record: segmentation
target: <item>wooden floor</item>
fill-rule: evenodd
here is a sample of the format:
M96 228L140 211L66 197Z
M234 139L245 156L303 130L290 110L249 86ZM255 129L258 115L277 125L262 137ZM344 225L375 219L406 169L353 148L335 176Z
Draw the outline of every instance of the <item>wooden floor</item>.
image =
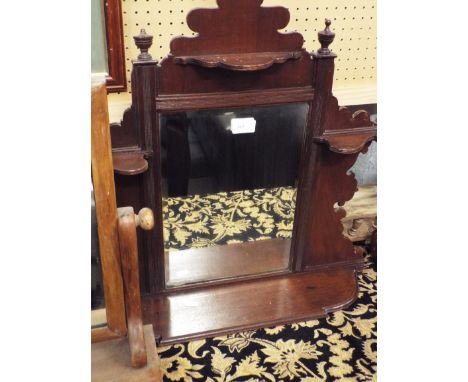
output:
M166 253L166 280L167 286L175 286L209 280L214 280L265 273L284 270L288 267L291 242L289 239L270 239L268 240L252 241L241 243L183 250Z
M157 355L153 330L151 324L144 327L145 340L148 358L148 364L145 368L137 369L131 368L128 338L114 340L92 344L92 382L99 382L159 382L163 380L160 372L159 359Z
M252 329L322 317L329 312L343 308L353 302L357 296L357 283L355 271L351 269L338 269L286 275L278 278L267 278L255 281L246 281L242 283L221 285L210 289L187 290L182 292L146 296L142 298L143 322L152 324L155 329L155 335L160 338L162 344L166 344L236 332L243 328Z

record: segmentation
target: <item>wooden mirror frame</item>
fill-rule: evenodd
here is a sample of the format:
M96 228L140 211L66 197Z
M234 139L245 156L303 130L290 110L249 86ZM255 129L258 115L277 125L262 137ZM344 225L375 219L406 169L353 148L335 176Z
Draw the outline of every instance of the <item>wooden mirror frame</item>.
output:
M122 11L121 0L103 0L104 2L105 25L108 66L108 74L106 78L107 92L123 92L127 90L126 72L125 63L125 52L123 34Z
M92 172L96 209L96 219L99 243L99 249L106 315L106 326L98 328L92 328L91 335L92 343L115 339L128 335L131 366L137 368L147 365L147 358L141 307L140 284L138 264L137 227L147 231L151 230L154 225L154 217L150 208L142 208L136 216L132 207L117 207L114 181L106 89L104 81L92 83L91 94L92 107L91 140L91 158Z
M92 329L92 343L125 336L127 331L122 271L121 267L118 234L117 210L112 162L106 90L104 83L92 83L91 96L91 108L92 112L91 129L91 158L92 176L96 208L96 218L98 233L100 258L107 325L103 327Z
M121 124L113 124L111 128L118 203L137 206L148 205L155 211L156 228L151 235L140 235L140 271L142 282L144 319L152 324L162 344L306 319L316 318L349 305L357 296L356 272L363 268L363 252L344 237L341 220L344 216L343 204L352 198L358 187L353 173L347 174L361 152L365 152L371 141L377 138L376 126L364 110L352 114L345 108L340 108L332 92L335 54L328 48L335 36L327 19L325 29L317 34L321 48L310 54L303 47L303 37L298 33L279 33L289 22L289 11L282 7L261 7L262 0L218 0L218 8L192 10L187 17L187 25L199 35L193 38L179 37L172 40L170 53L159 65L148 52L153 38L143 30L134 39L141 53L133 63L132 80L132 106L126 110ZM164 249L160 161L159 114L164 112L274 105L304 102L310 106L302 155L289 268L283 274L250 276L167 289L165 283ZM251 300L252 287L256 289L257 299ZM229 303L235 304L234 309L229 309Z

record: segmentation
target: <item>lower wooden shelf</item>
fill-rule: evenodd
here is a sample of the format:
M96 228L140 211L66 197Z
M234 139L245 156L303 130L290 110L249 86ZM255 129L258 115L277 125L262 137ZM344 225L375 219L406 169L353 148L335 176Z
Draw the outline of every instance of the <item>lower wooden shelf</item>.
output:
M333 269L329 270L284 275L280 277L260 279L185 291L146 296L142 298L143 320L145 324L152 324L155 329L155 337L163 344L178 343L200 338L222 335L248 329L253 329L319 318L333 311L341 309L352 303L357 298L357 284L356 271L352 269Z

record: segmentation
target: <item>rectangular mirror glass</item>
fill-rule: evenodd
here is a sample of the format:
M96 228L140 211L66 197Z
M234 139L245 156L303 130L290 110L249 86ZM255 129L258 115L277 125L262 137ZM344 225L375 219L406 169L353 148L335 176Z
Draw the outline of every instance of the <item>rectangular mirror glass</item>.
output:
M190 112L167 113L160 115L161 153L166 286L171 287L198 282L283 271L288 268L296 198L296 189L299 171L299 166L309 107L306 103L263 107L253 107L227 110L221 109Z

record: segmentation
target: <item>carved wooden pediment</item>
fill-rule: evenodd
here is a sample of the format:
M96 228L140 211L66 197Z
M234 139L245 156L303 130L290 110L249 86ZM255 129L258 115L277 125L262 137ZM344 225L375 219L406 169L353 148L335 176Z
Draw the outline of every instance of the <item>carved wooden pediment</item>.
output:
M190 12L187 17L187 25L199 35L195 37L179 37L171 40L171 54L175 57L174 61L179 64L193 64L209 68L216 67L239 71L251 71L265 69L276 63L282 63L290 59L296 59L300 57L304 40L301 34L295 32L291 33L281 33L277 31L287 26L290 18L289 11L283 7L261 7L263 0L217 0L219 8L205 9L196 9Z

